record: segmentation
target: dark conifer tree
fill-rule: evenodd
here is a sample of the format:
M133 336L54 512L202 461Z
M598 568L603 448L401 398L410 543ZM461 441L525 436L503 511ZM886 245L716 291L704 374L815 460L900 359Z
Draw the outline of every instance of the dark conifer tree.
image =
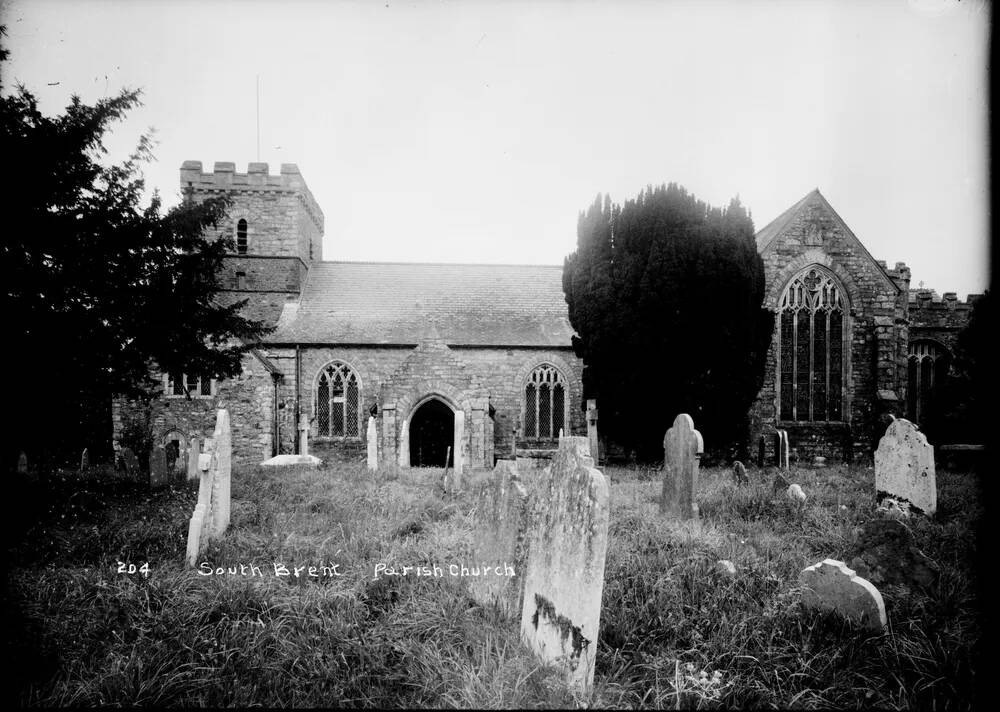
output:
M579 217L577 250L565 259L563 281L571 323L578 334L572 345L584 362L584 398L597 398L603 432L616 443L648 460L662 459L662 438L677 413L689 412L711 451L722 454L745 447L748 410L763 382L764 362L773 327L773 314L762 307L765 285L763 263L756 249L752 221L736 198L724 209L709 207L676 184L648 188L620 206L601 196Z

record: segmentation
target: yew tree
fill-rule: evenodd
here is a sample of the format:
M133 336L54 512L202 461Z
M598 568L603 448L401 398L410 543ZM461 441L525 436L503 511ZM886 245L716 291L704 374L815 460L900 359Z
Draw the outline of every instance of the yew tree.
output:
M736 198L724 209L709 206L675 183L648 188L621 206L601 196L579 217L577 249L564 262L563 287L569 307L569 319L577 334L573 341L575 353L584 360L584 399L597 398L602 432L613 442L647 462L662 459L662 438L678 413L688 412L704 438L707 451L723 454L745 450L748 411L763 382L764 362L773 327L773 313L762 307L765 286L764 267L756 248L752 220Z

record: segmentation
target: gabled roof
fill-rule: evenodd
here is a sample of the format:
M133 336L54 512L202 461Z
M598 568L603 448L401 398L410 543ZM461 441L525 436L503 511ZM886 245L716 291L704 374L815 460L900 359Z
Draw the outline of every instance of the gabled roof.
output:
M312 263L298 304L287 303L275 331L264 339L269 343L299 343L397 345L414 345L437 333L446 344L464 346L570 347L573 334L563 293L560 266L343 262Z
M898 293L899 288L888 273L885 266L874 259L872 255L821 193L817 187L755 234L758 252L762 255L771 247L777 237L781 235L794 221L802 211L811 205L817 204L831 215L847 239L855 244L881 274L889 285Z

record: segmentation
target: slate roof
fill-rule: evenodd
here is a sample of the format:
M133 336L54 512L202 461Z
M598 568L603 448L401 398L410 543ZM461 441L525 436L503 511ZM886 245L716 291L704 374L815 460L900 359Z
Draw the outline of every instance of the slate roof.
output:
M436 332L447 345L488 346L570 347L573 334L562 289L562 266L516 265L342 262L318 262L311 265L299 302L286 304L275 331L264 339L269 343L291 343L381 345L415 345Z

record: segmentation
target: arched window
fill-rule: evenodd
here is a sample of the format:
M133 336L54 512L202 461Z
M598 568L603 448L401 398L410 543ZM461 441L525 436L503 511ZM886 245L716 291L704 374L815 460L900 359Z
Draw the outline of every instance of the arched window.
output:
M247 225L247 220L242 218L237 222L236 233L236 245L238 254L246 254L248 250Z
M553 365L543 364L534 369L528 379L524 389L524 402L523 437L530 439L554 439L565 426L566 416L566 386L564 378Z
M317 382L316 395L316 416L319 436L346 438L355 438L360 436L360 420L359 416L360 390L357 376L345 363L334 362L323 369Z
M843 390L845 367L848 359L847 310L846 296L833 275L815 264L791 280L781 296L778 309L778 342L777 355L778 421L843 421Z
M920 425L930 410L932 396L936 387L944 384L950 365L950 354L941 346L932 340L915 340L909 344L907 403L907 419Z

